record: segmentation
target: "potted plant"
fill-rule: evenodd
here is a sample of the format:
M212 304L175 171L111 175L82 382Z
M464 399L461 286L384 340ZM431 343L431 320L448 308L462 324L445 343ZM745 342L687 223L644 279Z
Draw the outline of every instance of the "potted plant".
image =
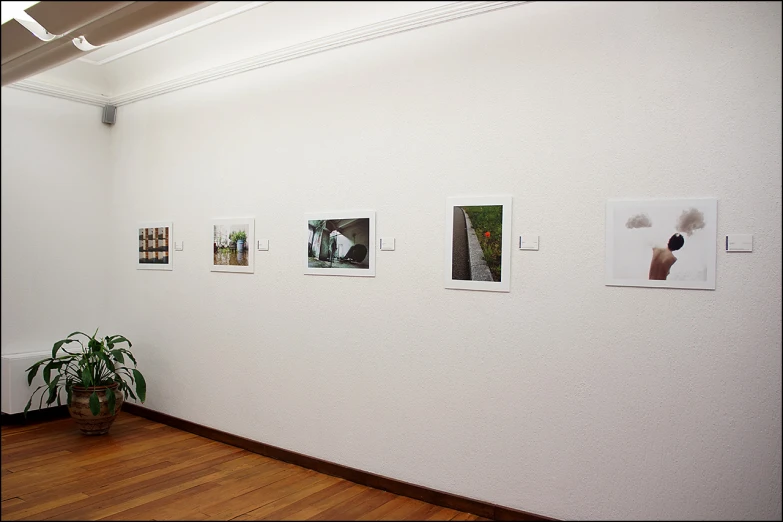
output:
M236 242L237 251L242 252L244 248L244 244L246 240L247 236L246 232L241 230L233 232L230 236L230 240Z
M89 435L101 435L107 433L120 410L126 393L134 399L138 398L143 403L146 397L146 383L144 377L136 368L136 360L128 348L132 347L131 341L121 335L114 335L97 338L97 329L91 337L81 332L74 332L65 338L54 343L51 357L39 361L27 369L29 386L41 367L45 384L34 390L24 410L26 416L37 391L42 390L39 404L41 408L46 396L46 405L61 404L61 391L66 391L68 409L82 433ZM81 350L68 351L64 346L74 342L80 343ZM134 368L125 367L126 357L133 363ZM86 338L86 345L81 339L73 336L82 336ZM134 384L136 395L127 383ZM127 348L119 346L127 342Z

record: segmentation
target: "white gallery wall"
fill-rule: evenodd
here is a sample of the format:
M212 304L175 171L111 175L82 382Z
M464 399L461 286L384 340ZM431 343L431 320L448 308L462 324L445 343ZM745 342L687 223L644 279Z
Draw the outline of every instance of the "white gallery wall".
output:
M779 519L781 515L781 5L773 3L541 3L521 5L278 64L121 107L111 134L111 186L94 171L93 189L108 188L105 284L101 329L129 337L150 390L145 407L293 451L435 489L563 519ZM718 251L716 291L605 287L604 218L607 198L714 197L718 199L718 242L727 233L754 233L754 252L746 255ZM475 292L442 288L447 196L513 195L512 234L540 234L540 251L513 251L510 293ZM303 275L307 212L376 210L378 237L396 237L396 251L378 251L375 279ZM211 219L254 216L256 239L269 239L269 251L255 253L255 274L211 272ZM173 271L137 270L136 223L168 219L185 250L173 252ZM59 263L45 263L43 289L64 298ZM6 340L6 198L3 194L3 344ZM93 327L93 316L71 316L56 332ZM47 323L49 316L31 308L20 321ZM3 189L6 183L6 106L3 102ZM32 192L18 190L16 208L35 201ZM45 171L53 184L62 173Z
M105 317L106 281L110 237L108 224L110 176L110 134L108 126L101 124L101 108L4 88L2 92L2 173L0 177L2 200L2 354L11 354L50 351L54 342L81 328L96 328Z

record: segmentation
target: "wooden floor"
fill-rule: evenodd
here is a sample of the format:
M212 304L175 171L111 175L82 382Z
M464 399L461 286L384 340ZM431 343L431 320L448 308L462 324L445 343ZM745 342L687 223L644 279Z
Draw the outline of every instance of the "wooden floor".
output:
M70 418L20 426L2 426L2 520L398 520L488 520L483 518L396 495L272 459L122 412L107 436L89 437L81 435Z

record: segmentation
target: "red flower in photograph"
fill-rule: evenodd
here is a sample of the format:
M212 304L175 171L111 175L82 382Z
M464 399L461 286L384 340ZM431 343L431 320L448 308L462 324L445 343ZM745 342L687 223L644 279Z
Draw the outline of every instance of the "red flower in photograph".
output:
M490 238L491 235L490 231L487 231L484 233L485 237Z

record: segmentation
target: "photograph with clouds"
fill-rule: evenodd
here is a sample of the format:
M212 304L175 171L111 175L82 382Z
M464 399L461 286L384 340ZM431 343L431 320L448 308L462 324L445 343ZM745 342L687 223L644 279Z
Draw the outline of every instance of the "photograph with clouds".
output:
M608 200L606 211L606 284L614 286L634 286L703 289L715 289L715 273L717 249L717 200L713 198L683 199Z

